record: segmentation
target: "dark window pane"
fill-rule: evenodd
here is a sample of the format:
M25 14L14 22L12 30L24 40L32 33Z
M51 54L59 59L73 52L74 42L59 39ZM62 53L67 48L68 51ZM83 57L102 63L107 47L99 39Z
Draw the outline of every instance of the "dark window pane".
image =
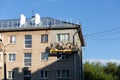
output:
M45 73L45 77L48 77L48 74L46 70Z
M31 57L31 53L25 53L25 57Z
M58 70L57 75L58 73L58 77L60 77L60 70Z
M41 42L48 42L48 35L41 35Z
M25 48L31 48L32 46L32 35L25 35Z
M24 73L24 75L31 75L31 71L25 70Z
M27 66L31 66L31 53L25 53L24 56L24 65Z
M41 72L41 78L45 77L44 76L44 74L42 70Z

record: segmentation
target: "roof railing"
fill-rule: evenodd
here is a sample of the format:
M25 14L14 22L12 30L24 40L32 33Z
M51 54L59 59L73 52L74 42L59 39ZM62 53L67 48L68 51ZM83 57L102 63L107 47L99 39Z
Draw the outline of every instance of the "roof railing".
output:
M0 20L0 29L15 29L19 28L17 29L28 27L49 27L53 26L51 27L64 26L73 26L74 24L67 22L54 19L50 18L43 18L42 17L41 22L42 23L35 25L35 21L34 21L30 19L26 19L26 23L25 24L21 26L20 23L20 19L6 20Z

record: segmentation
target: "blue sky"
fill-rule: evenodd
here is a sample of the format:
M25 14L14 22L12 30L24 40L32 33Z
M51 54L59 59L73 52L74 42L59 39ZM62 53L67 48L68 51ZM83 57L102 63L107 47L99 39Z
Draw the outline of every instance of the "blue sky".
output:
M42 17L46 17L44 16L60 19L67 19L74 22L78 23L82 23L82 29L85 40L86 45L83 49L84 55L84 59L120 59L120 44L119 46L120 38L120 1L118 0L1 0L0 3L0 19L16 19L20 18L20 14L24 14L27 18L30 18L32 15L32 10L34 10L34 13L39 13ZM89 35L87 34L92 34L90 33L94 33L94 35ZM101 33L99 34L95 34L99 32Z

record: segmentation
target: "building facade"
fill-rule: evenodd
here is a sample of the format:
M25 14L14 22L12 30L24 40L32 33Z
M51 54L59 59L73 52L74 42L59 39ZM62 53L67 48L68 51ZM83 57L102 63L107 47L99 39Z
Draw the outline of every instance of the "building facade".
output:
M79 25L67 22L45 17L40 18L39 15L37 18L36 16L29 19L27 19L24 17L20 19L6 20L1 20L0 23L0 42L1 40L0 47L0 80L4 80L5 74L6 71L6 78L9 80L81 80L83 79L82 56L82 46L84 46L84 42L81 30L81 26Z

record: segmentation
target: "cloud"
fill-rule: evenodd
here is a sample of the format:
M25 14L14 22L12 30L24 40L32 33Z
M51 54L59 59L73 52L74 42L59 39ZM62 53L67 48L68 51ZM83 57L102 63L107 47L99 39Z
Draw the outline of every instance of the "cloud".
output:
M83 61L86 62L87 61L91 63L94 62L99 62L103 64L105 64L110 62L118 64L120 64L120 59L87 59Z

